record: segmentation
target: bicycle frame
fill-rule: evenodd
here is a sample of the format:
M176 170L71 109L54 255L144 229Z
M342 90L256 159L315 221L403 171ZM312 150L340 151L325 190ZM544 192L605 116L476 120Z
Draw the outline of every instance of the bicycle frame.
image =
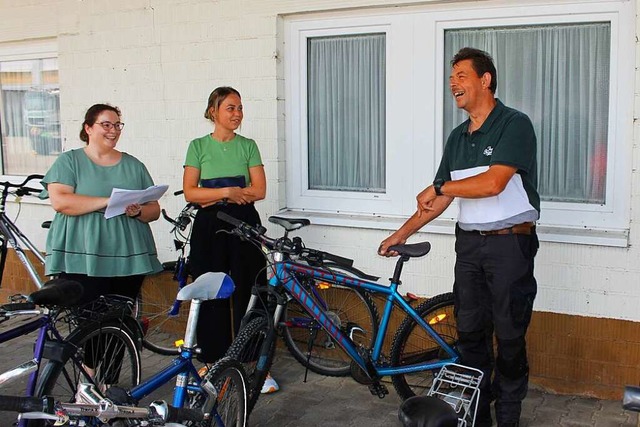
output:
M28 258L22 246L23 243L37 258L44 266L45 258L36 247L27 237L7 216L4 211L0 211L0 234L2 237L2 241L0 249L0 256L2 257L0 263L0 273L4 272L4 268L9 245L14 249L20 261L26 269L34 284L40 289L43 284L37 272ZM0 285L2 279L0 276Z
M195 333L196 323L202 300L191 300L190 312L187 324L185 336L185 342L178 356L168 365L162 370L140 384L132 388L129 392L132 398L138 401L169 382L172 378L176 377L176 385L173 398L172 405L176 407L182 407L186 400L189 391L203 392L199 384L189 384L189 377L196 379L200 378L192 360L195 353L196 344L195 339Z
M274 264L274 274L269 280L269 286L275 287L283 286L287 291L323 328L341 347L365 372L369 372L368 364L359 352L357 347L350 338L346 335L335 325L322 306L318 305L297 278L296 274L311 278L328 280L347 287L363 289L372 293L386 296L386 300L380 324L371 355L371 361L376 374L380 376L393 375L439 369L444 365L457 362L459 357L453 348L445 342L429 324L423 320L410 304L406 302L398 292L398 283L392 281L391 286L384 286L371 282L299 264L289 261L280 261L276 260ZM409 316L436 342L443 348L450 357L437 362L421 363L399 367L384 366L380 361L384 339L386 335L392 310L396 304Z
M30 361L24 363L15 368L0 375L0 385L10 382L25 375L30 374L26 391L26 396L33 396L34 394L41 362L43 358L45 344L47 340L47 335L50 330L53 333L56 339L62 340L62 336L54 329L49 327L50 323L50 317L46 314L43 316L6 331L0 333L0 343L4 343L20 336L26 335L39 329L40 330L34 346L33 357ZM16 315L42 314L42 310L26 310L16 313Z

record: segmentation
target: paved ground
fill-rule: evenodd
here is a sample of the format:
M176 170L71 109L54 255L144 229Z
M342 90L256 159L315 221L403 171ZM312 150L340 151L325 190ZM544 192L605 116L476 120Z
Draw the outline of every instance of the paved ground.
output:
M281 387L281 391L270 395L262 395L250 419L250 427L262 426L295 427L303 426L344 427L401 427L397 414L400 401L391 384L388 385L390 394L382 400L370 394L367 387L358 384L350 378L334 378L322 377L310 372L307 383L303 383L304 369L288 354L280 352L272 372ZM637 414L621 410L621 401L610 401L548 394L540 390L531 389L524 403L521 421L521 427L561 426L565 427L590 426L601 427L638 426Z
M383 400L370 394L367 387L358 384L350 378L328 378L309 372L307 383L303 382L304 370L291 356L281 351L277 356L272 372L282 388L280 392L261 396L249 422L250 427L266 426L275 427L401 427L396 414L400 403L391 384L387 385L391 393ZM627 426L638 427L638 414L622 411L621 402L549 394L537 389L531 389L524 403L521 427L562 426L570 427L585 426L608 427ZM0 370L4 371L28 360L34 339L22 339L0 345ZM146 350L143 353L143 377L169 362L169 358L156 355ZM26 384L22 381L0 387L0 394L21 394ZM14 421L0 415L0 427L11 426Z

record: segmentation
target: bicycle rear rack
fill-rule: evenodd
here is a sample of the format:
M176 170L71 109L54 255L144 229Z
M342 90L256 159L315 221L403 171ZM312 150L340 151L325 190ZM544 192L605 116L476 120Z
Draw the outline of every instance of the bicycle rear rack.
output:
M482 371L470 367L457 364L449 364L442 367L436 376L428 393L428 396L433 396L441 399L448 403L455 410L458 415L458 427L469 427L474 425L478 405L480 390L479 388L483 375Z

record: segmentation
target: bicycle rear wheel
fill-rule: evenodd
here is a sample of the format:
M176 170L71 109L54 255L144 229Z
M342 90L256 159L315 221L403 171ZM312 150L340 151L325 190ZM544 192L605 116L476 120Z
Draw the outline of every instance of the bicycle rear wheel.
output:
M283 322L281 323L284 341L291 354L304 366L316 373L326 376L346 376L351 374L351 359L335 341L300 305L297 301L292 300L287 303ZM325 282L312 281L309 291L314 297L316 303L325 309L329 318L358 345L368 349L372 348L375 337L377 333L379 321L376 305L369 294L351 288ZM313 345L309 355L309 344L311 339Z
M397 367L440 360L450 358L447 354L430 335L411 318L406 317L395 334L391 351L391 365ZM454 300L453 293L446 293L434 297L419 305L415 310L442 338L446 342L455 349L458 340L457 327L454 314ZM403 401L415 395L426 395L430 388L434 378L440 369L396 375L392 376L392 383Z
M263 384L273 361L276 343L275 331L269 327L269 323L264 316L257 316L250 321L241 329L228 350L226 356L239 361L244 367L247 377L247 391L248 395L247 404L247 416L251 412L257 401L260 395ZM272 337L271 342L268 348L263 349L263 345L271 333Z
M173 279L173 273L164 272L155 275L147 276L144 281L137 302L136 317L142 325L145 332L143 343L144 347L156 353L163 355L175 355L179 352L175 342L184 338L184 333L189 312L190 301L181 301L177 309L173 308L178 290L178 282ZM170 313L175 310L175 314Z
M100 392L104 392L108 387L116 385L128 390L139 383L141 378L141 363L140 354L130 333L127 329L116 322L108 322L85 327L74 331L64 342L65 349L50 360L44 368L36 390L36 396L40 397L50 395L63 402L75 402L78 383L94 381L98 387Z
M216 362L208 371L204 378L204 381L209 381L213 386L216 392L216 399L211 412L211 418L208 425L213 426L222 425L226 427L244 427L247 420L247 390L246 375L243 366L237 361L231 358L225 357Z

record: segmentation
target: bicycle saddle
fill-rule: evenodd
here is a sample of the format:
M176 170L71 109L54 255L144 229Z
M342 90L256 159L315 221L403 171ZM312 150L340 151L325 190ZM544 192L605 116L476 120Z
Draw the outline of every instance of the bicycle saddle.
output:
M430 396L413 396L403 402L399 409L398 416L404 427L458 427L458 416L454 409L446 402L436 397Z
M178 293L176 299L182 301L197 299L201 300L222 299L229 298L235 289L234 283L230 276L224 273L218 272L208 272L201 275L192 283L182 288Z
M410 257L420 257L427 254L430 250L431 246L429 242L420 242L422 243L408 244L394 245L389 247L388 250L398 252L398 254Z
M267 219L271 222L279 225L283 227L287 232L295 230L311 224L310 220L306 219L297 218L286 218L275 216L271 216Z
M29 295L29 300L37 305L50 305L62 307L71 307L76 305L81 299L83 295L83 288L80 283L72 280L57 278L46 282L42 288L34 292Z

